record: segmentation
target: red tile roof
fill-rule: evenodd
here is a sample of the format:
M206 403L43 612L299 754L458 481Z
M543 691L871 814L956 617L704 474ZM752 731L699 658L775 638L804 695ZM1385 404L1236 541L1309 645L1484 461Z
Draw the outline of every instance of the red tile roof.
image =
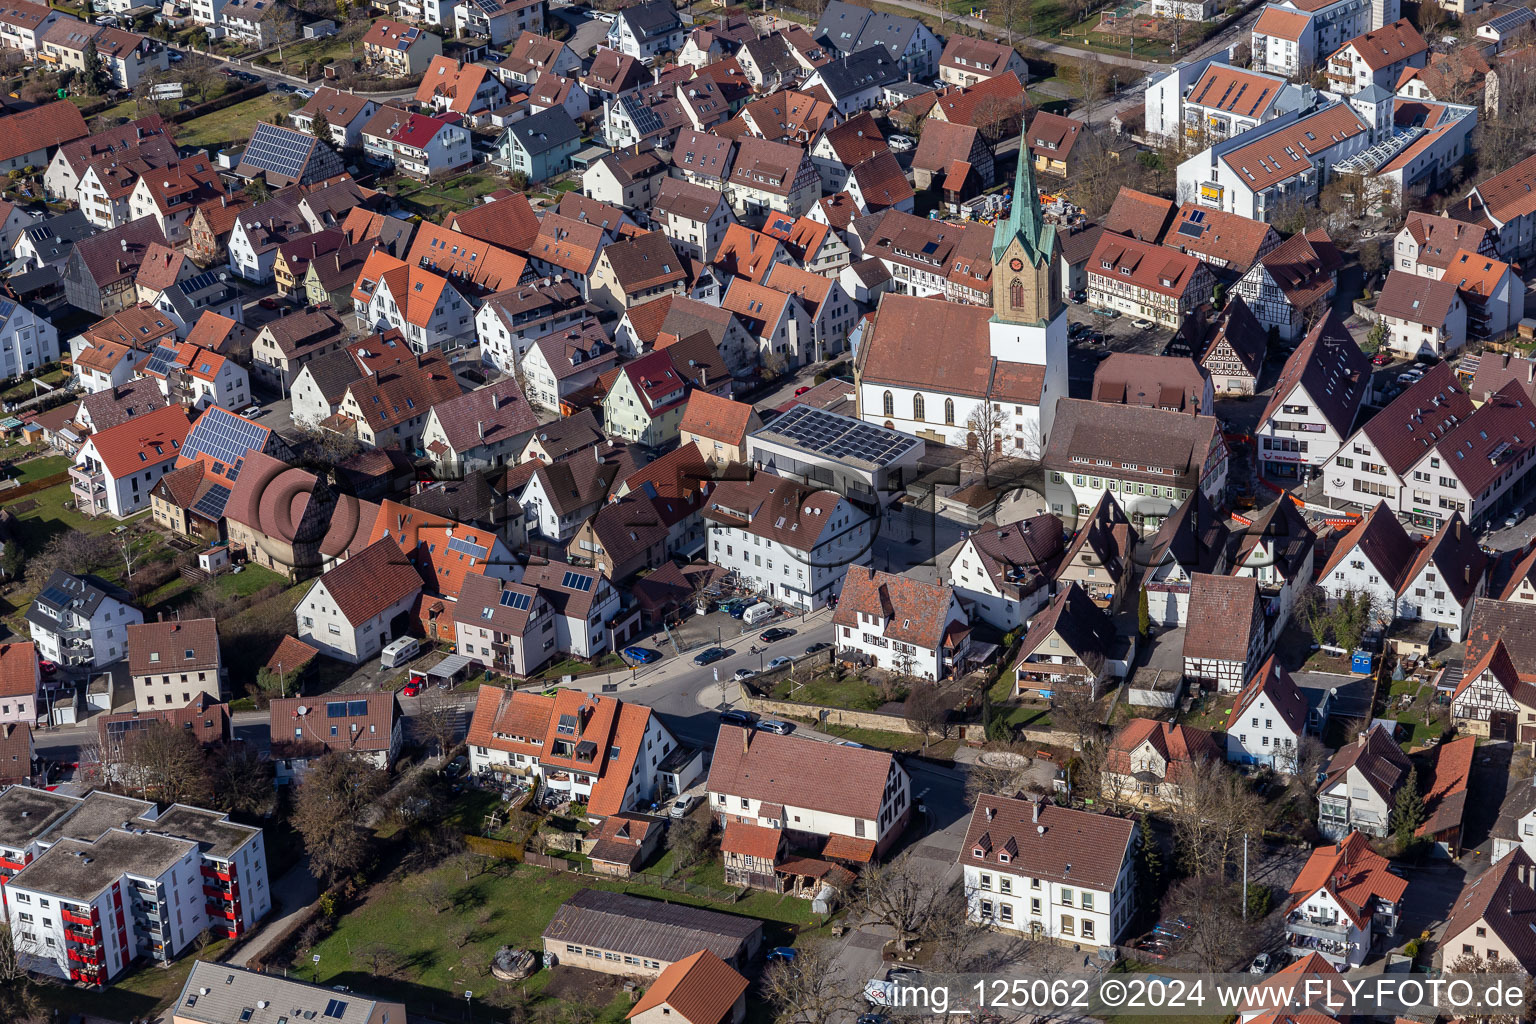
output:
M395 604L410 597L422 589L422 580L415 567L393 538L379 538L322 575L320 580L348 623L356 627L376 617Z
M11 160L87 137L90 133L78 107L68 100L60 100L0 118L0 161Z
M1315 848L1291 887L1292 907L1301 904L1318 892L1325 889L1360 928L1367 925L1378 902L1390 906L1398 903L1407 889L1407 880L1393 873L1389 862L1370 849L1367 836L1353 831L1347 838L1340 842Z
M0 644L0 697L21 697L36 696L40 685L40 670L36 645L31 641Z
M877 821L887 781L898 768L891 753L872 749L845 747L804 738L721 725L708 780L708 792L810 809L872 821Z
M114 479L125 479L144 468L174 461L177 457L180 445L190 431L190 421L183 407L177 405L163 407L91 436L88 444Z
M720 1024L729 1020L734 1005L747 989L748 981L707 948L666 967L626 1015L626 1020L661 1006L666 1006L687 1024Z

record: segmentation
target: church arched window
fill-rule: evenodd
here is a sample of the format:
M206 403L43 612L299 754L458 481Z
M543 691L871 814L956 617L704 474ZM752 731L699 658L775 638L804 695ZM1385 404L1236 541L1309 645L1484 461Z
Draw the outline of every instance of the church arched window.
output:
M946 398L945 402L944 417L944 422L949 425L955 424L955 405L953 399Z
M920 394L913 395L913 416L914 420L921 421L925 419L925 402L924 397Z
M883 414L887 416L894 416L894 400L892 392L886 390L883 396Z
M1016 278L1011 282L1010 289L1010 306L1014 309L1021 309L1024 305L1024 286L1020 279Z

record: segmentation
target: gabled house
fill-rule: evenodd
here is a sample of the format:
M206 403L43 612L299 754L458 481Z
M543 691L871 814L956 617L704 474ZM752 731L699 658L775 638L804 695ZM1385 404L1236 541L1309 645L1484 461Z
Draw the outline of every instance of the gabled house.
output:
M588 318L575 325L545 334L535 340L522 359L522 369L527 388L526 397L534 407L552 411L561 411L565 399L577 392L592 386L615 370L619 363L619 354L610 343L606 333L596 319Z
M1518 672L1503 639L1494 639L1491 645L1482 649L1474 661L1469 655L1469 664L1451 699L1452 720L1456 727L1476 736L1485 736L1495 739L1525 739L1534 727L1528 723L1536 722L1536 687Z
M610 443L576 451L548 464L540 462L525 471L521 466L511 472L517 474L518 497L530 532L551 543L558 543L562 551L567 543L590 517L609 500L621 480L636 468L629 450Z
M1330 311L1316 324L1286 362L1259 422L1257 433L1259 467L1267 475L1305 480L1334 457L1350 434L1370 384L1371 364L1337 314Z
M202 618L130 624L126 626L129 675L134 689L137 709L144 710L186 707L195 697L204 695L216 701L221 699L223 668L216 619Z
M996 40L963 36L957 33L949 37L939 60L939 80L946 84L966 87L1007 72L1012 72L1022 80L1028 76L1027 66L1021 54L1012 46Z
M1309 232L1298 232L1262 256L1238 281L1235 291L1266 330L1275 329L1281 341L1295 341L1304 335L1318 313L1324 312L1337 291L1337 274L1343 260L1325 231L1319 229Z
M1253 577L1222 576L1194 573L1190 584L1188 621L1183 644L1184 677L1192 684L1230 694L1241 691L1250 674L1270 648L1272 620Z
M689 382L677 369L665 351L656 351L621 365L603 402L605 427L610 436L654 447L676 439L686 403Z
M50 708L46 707L42 698L41 676L37 645L31 641L0 644L0 724L8 725L15 723L31 726L45 719L51 720Z
M277 785L299 783L314 761L336 752L388 773L393 767L402 744L404 716L397 693L387 692L345 694L345 700L302 697L272 699L269 710L272 759Z
M321 575L304 594L295 610L298 637L332 658L357 665L378 654L389 641L407 631L410 610L423 591L422 577L395 539L383 536Z
M1135 639L1118 635L1108 614L1074 583L1059 589L1045 608L1034 618L1021 643L1019 657L1013 667L1016 696L1035 696L1066 691L1081 692L1096 701L1113 679L1124 678L1135 656Z
M1429 48L1413 24L1406 19L1399 19L1351 38L1328 58L1325 68L1330 90L1347 96L1359 93L1374 85L1387 90L1395 90L1405 71L1410 68L1424 68Z
M64 268L65 292L71 304L100 316L108 316L137 302L136 279L139 267L153 244L166 245L167 241L156 217L146 216L77 241Z
M1048 601L1065 552L1067 532L1058 516L1047 513L1002 526L984 523L964 540L940 575L942 580L952 588L969 615L1005 633L1022 628Z
M1081 588L1091 601L1114 612L1122 605L1138 565L1134 553L1137 537L1136 531L1114 495L1106 492L1086 517L1081 518L1075 535L1066 546L1055 574L1055 586L1059 589L1073 583Z
M82 447L69 471L72 495L79 510L88 515L108 514L121 519L147 507L155 483L175 465L181 443L190 429L190 420L181 406L169 406L92 435Z
M1444 970L1465 958L1477 958L1497 970L1515 969L1528 974L1536 967L1536 953L1530 937L1536 933L1536 864L1524 849L1515 848L1500 858L1485 871L1463 886L1453 904L1438 947Z
M1379 837L1388 835L1398 792L1407 781L1413 766L1393 737L1389 726L1378 723L1361 732L1355 741L1339 749L1328 763L1317 791L1319 804L1318 829L1326 839L1343 840L1355 831Z
M1316 535L1289 497L1281 496L1266 507L1233 519L1244 529L1238 533L1229 571L1233 576L1257 578L1262 598L1273 611L1272 636L1288 622L1298 597L1313 582L1317 547Z
M542 181L570 170L570 157L580 148L581 131L564 106L552 106L520 120L506 128L496 142L496 163L509 174L522 173L531 182Z
M611 22L607 38L607 45L621 54L643 61L681 48L686 36L684 27L675 10L663 0L648 0L642 3L622 9Z
M442 479L456 479L480 469L498 467L513 463L538 424L537 418L514 378L509 377L437 403L431 407L421 436L423 448L434 461Z
M957 861L962 868L968 921L986 927L1041 937L1074 947L1109 947L1120 941L1133 919L1137 903L1135 862L1138 843L1135 824L1131 819L1057 806L1048 799L983 795L977 801Z
M1394 269L1388 275L1378 297L1375 311L1387 331L1385 346L1395 354L1410 358L1425 355L1442 357L1462 347L1468 341L1468 310L1455 283L1448 279L1428 279Z
M729 207L720 191L674 177L662 177L658 183L655 196L650 206L650 215L661 233L669 240L676 251L699 263L712 261L733 222L733 217Z
M926 80L937 71L942 48L933 34L919 19L875 11L840 0L830 0L815 28L813 36L827 45L837 55L844 56L875 47L882 49L887 57L900 68L902 74Z
M907 677L937 680L960 672L966 660L970 636L970 624L953 588L861 567L848 571L833 620L838 650L852 652L877 666Z
M1232 529L1216 511L1203 492L1194 492L1177 506L1150 537L1141 542L1135 558L1144 569L1140 586L1147 595L1148 611L1151 621L1165 627L1184 626L1190 622L1190 594L1195 574L1225 575L1230 569L1233 546Z
M472 120L478 119L499 106L506 95L506 90L498 79L482 64L466 64L447 56L435 55L423 75L414 98L416 103L430 108L436 113L454 113Z
M1185 202L1179 209L1163 240L1164 245L1196 257L1212 266L1222 280L1231 281L1249 273L1255 265L1281 244L1281 237L1271 225L1232 213Z
M856 866L874 862L897 842L914 813L910 777L895 757L888 752L832 744L722 724L716 741L707 786L710 814L723 825L742 823L782 831L787 844L821 859Z
M589 279L588 296L591 302L620 316L630 307L665 294L686 294L689 273L684 262L673 249L666 236L658 232L647 232L602 247Z
M1318 583L1333 601L1349 596L1370 595L1373 623L1383 626L1391 623L1396 614L1397 596L1403 589L1418 559L1419 553L1397 518L1384 501L1379 503L1336 542L1331 556L1319 574Z
M797 217L807 213L821 195L821 178L806 149L800 146L755 138L742 138L739 143L728 179L733 211L743 219L765 217L773 211Z
M1476 534L1454 511L1436 535L1419 549L1416 559L1403 578L1402 587L1396 599L1395 612L1398 620L1434 623L1452 643L1462 642L1473 602L1487 591L1489 559L1480 546Z
M1286 919L1287 945L1294 956L1316 953L1341 969L1360 966L1372 954L1375 941L1395 936L1408 881L1394 872L1388 860L1371 850L1366 836L1356 831L1335 844L1316 848L1292 884Z
M373 22L362 39L363 59L372 69L386 77L402 78L425 72L433 60L442 55L442 37L424 28L382 18ZM325 89L320 89L308 106L313 106ZM299 127L308 128L295 122Z
M685 409L679 424L679 440L683 445L693 442L704 459L721 466L745 461L747 437L762 427L762 422L753 405L718 396L702 389L689 392Z
M1118 731L1110 742L1102 785L1104 795L1113 801L1144 809L1175 807L1184 802L1183 786L1191 781L1204 765L1223 761L1223 749L1211 732L1201 729L1139 717L1133 719Z
M1240 764L1269 765L1280 773L1293 774L1301 763L1300 749L1313 717L1307 700L1286 670L1272 655L1262 665L1239 694L1225 723L1226 743L1226 760Z

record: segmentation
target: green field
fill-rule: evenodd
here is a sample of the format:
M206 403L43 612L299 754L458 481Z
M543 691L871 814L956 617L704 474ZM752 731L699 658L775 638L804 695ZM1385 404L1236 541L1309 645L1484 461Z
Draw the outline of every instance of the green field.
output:
M279 116L284 122L293 108L288 94L268 93L183 123L176 142L182 146L196 146L217 149L248 140L257 121L270 121Z

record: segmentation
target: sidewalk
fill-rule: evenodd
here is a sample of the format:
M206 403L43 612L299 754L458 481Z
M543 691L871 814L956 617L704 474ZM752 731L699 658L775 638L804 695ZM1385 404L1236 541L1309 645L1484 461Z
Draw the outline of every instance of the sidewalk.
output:
M253 959L267 952L296 916L305 910L318 899L318 887L310 872L308 858L305 857L273 884L274 914L258 930L227 959L227 963L244 967Z

